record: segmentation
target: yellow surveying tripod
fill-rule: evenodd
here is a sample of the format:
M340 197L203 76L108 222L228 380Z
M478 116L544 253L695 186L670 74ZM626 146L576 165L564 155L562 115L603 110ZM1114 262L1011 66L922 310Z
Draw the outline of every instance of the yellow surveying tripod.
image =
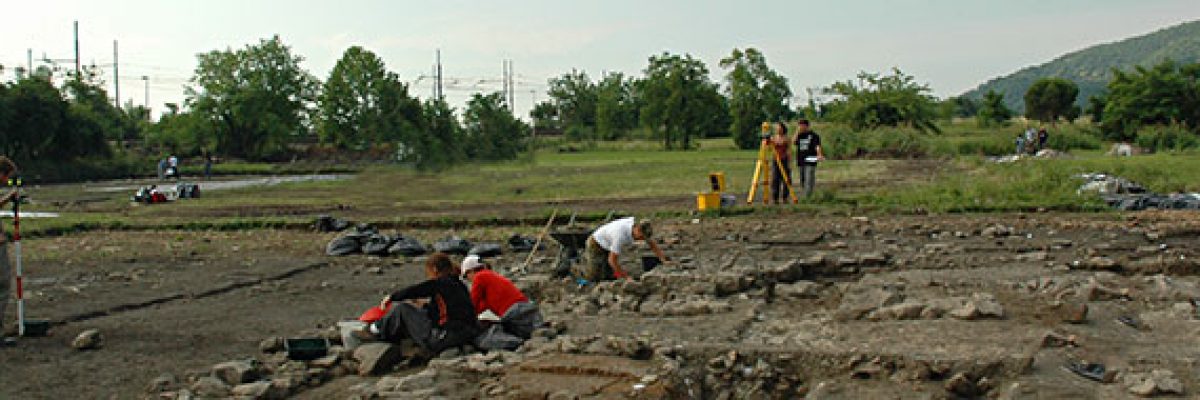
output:
M763 187L762 192L764 205L772 200L771 185L772 161L778 163L781 170L785 167L780 155L770 142L774 124L765 121L761 127L761 142L756 163L754 175L752 179L752 186L747 197L747 204L753 204L759 185ZM792 203L798 203L798 199L792 187L789 176L783 173L783 179Z

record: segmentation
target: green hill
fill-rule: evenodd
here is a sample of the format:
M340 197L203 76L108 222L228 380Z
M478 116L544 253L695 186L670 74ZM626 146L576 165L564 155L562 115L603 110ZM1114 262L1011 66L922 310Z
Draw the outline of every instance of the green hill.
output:
M1194 21L1163 29L1152 33L1115 42L1097 45L1067 54L1044 64L1028 67L1006 76L992 79L962 95L979 101L989 89L1004 93L1007 105L1019 113L1024 113L1024 93L1037 80L1044 77L1060 77L1074 81L1081 88L1077 102L1082 108L1090 96L1102 93L1111 77L1113 68L1129 70L1138 65L1148 66L1169 58L1182 63L1200 62L1200 21Z

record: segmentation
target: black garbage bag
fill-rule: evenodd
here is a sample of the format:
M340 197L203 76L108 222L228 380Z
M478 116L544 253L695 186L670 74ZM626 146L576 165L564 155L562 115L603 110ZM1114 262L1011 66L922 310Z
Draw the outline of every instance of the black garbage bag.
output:
M388 249L389 254L394 255L400 255L408 257L413 257L422 255L427 253L428 249L417 239L401 235L398 236L394 242Z
M353 224L349 221L334 217L326 214L318 216L314 222L314 229L320 232L339 232L347 229Z
M326 254L330 256L343 256L358 253L362 251L363 243L369 236L357 233L351 233L335 238L327 244Z
M313 227L315 231L322 232L332 232L336 231L334 228L334 217L327 215L320 215L314 220Z
M373 225L369 223L360 223L355 226L355 232L366 235L375 234L379 233L378 229Z
M480 243L471 248L468 253L470 255L476 255L482 258L494 257L502 254L502 248L500 244L490 243Z
M450 254L467 255L470 251L473 245L468 241L456 236L450 238L444 239L433 244L434 251Z
M198 185L189 183L180 183L176 185L176 192L179 199L199 198L199 189Z
M381 256L389 255L389 249L395 241L391 236L376 233L368 235L362 244L362 251L364 254Z
M516 252L527 252L532 251L535 245L538 245L538 249L541 250L545 248L545 244L537 244L536 239L515 234L508 239L508 244L511 251Z

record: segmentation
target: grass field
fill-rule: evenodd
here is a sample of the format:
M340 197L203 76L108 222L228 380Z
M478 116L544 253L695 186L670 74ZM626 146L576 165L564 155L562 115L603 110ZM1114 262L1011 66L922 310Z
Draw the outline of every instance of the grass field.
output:
M543 218L555 208L602 214L608 210L636 213L688 213L694 206L694 194L707 189L709 172L725 172L730 192L744 196L750 185L756 151L736 150L729 139L702 140L698 150L669 152L659 150L658 143L646 141L605 142L582 146L582 152L560 152L557 147L548 147L517 161L488 164L465 164L440 173L419 172L399 165L369 165L348 180L289 184L206 193L204 198L157 206L130 205L126 192L103 197L71 185L32 189L33 210L62 212L63 218L26 221L29 232L97 228L226 228L292 226L309 222L314 214L328 213L369 221L456 221L514 217ZM819 167L817 195L785 210L808 212L991 212L1035 210L1104 211L1101 202L1075 193L1080 182L1072 176L1085 172L1104 172L1132 179L1157 192L1200 191L1200 158L1193 153L1159 154L1119 159L1105 156L1098 150L1075 150L1068 159L1037 159L1005 164L992 163L977 155L927 156L917 159L852 159L827 161ZM987 132L961 128L925 138L933 148L1006 135L1008 130ZM278 166L246 164L226 167L241 173L287 171ZM838 130L829 130L825 140L837 140ZM69 205L79 199L88 200L85 206Z

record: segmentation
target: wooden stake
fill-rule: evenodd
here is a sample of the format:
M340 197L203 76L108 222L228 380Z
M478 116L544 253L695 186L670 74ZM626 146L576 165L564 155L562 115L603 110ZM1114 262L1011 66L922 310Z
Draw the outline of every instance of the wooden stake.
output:
M537 238L533 247L524 263L519 270L520 272L524 273L527 269L532 260L552 225L557 215L557 209L554 209L546 225Z

